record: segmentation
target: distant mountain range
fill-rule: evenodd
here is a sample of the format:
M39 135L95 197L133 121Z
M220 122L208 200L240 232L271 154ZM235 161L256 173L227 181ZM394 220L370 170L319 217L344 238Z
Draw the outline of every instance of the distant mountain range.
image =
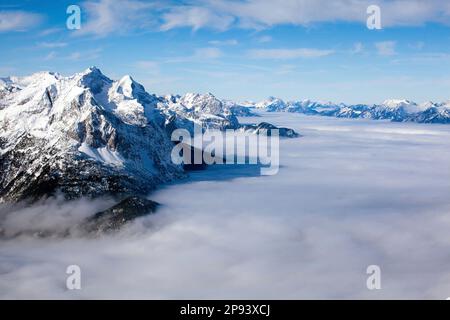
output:
M343 118L361 118L379 120L385 119L400 122L435 123L446 124L450 123L450 101L439 103L427 102L420 104L406 100L387 100L380 104L376 105L356 104L357 105L337 104L330 102L319 102L308 100L286 102L281 99L273 97L267 99L258 103L247 102L242 104L249 108L254 108L263 109L269 112L286 112L299 113L311 115L329 116Z

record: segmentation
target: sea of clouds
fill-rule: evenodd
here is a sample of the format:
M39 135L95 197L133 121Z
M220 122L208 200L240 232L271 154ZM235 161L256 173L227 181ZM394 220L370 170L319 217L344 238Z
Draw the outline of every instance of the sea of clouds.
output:
M205 171L193 173L189 179L162 188L149 197L163 204L157 214L138 219L116 234L93 238L72 231L66 237L42 235L39 231L66 231L90 215L111 205L111 200L105 199L92 202L81 200L65 203L60 199L46 200L31 208L0 207L0 224L4 237L0 241L0 298L58 298L67 299L90 298L249 298L279 299L322 298L367 299L390 298L425 298L444 299L450 296L450 126L414 124L313 117L295 114L265 114L265 118L241 120L265 121L297 129L304 137L281 140L279 174L272 176L259 176L259 170L245 166L214 166ZM66 267L73 264L81 266L82 290L66 289ZM375 264L381 267L381 290L368 290L366 286L366 267Z

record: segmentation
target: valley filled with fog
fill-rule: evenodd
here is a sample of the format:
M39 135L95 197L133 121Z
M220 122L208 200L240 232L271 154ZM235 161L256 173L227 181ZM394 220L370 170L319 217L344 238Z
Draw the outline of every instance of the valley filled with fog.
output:
M30 233L0 241L0 298L53 298L70 299L85 298L224 299L385 298L429 298L444 299L450 296L450 198L450 126L308 116L300 114L260 112L262 117L238 119L243 123L267 121L276 125L294 128L302 137L280 140L280 168L277 175L262 177L256 167L219 165L190 174L189 178L162 187L148 197L162 204L156 214L135 220L116 234L93 238L82 236L36 238ZM83 199L64 204L61 200L47 200L32 207L19 209L2 217L1 226L7 232L36 228L65 228L110 205L111 201L107 199L92 202ZM73 264L81 266L83 289L70 291L66 287L66 267ZM366 268L370 265L380 265L382 290L369 291L366 286Z

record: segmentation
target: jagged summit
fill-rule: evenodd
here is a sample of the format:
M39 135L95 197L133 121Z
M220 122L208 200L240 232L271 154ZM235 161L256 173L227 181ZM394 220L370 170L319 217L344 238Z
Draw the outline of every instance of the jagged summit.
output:
M280 110L285 109L287 105L282 99L271 96L267 99L256 104L255 107L261 109L265 109L268 111L276 111Z
M100 77L106 77L98 67L95 66L91 66L86 69L80 72L75 74L76 75L84 76L87 75L95 76Z

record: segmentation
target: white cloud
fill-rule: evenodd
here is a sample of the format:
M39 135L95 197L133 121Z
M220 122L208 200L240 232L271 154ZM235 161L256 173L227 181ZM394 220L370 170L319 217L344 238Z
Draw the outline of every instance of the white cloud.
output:
M267 43L272 41L272 37L267 35L263 36L262 36L257 39L258 42L261 43Z
M290 74L296 70L297 68L297 66L295 65L281 65L276 71L275 69L275 74L280 75L285 75Z
M391 60L392 62L397 63L406 63L410 64L425 63L429 65L432 64L438 65L443 63L447 64L450 60L450 54L446 52L429 52L425 53L420 53L416 54L406 57L402 58L398 58Z
M235 39L230 39L228 40L215 40L209 41L209 44L217 46L235 46L239 44L239 42Z
M99 0L97 1L88 1L83 3L82 6L87 15L87 22L81 24L81 29L76 31L77 35L92 34L99 36L105 36L112 33L122 34L134 30L144 30L156 25L154 15L154 11L157 7L157 3L134 0Z
M163 29L166 30L181 26L195 29L207 27L223 30L235 25L245 28L253 28L260 29L282 24L307 25L314 23L344 21L365 23L367 19L366 9L370 5L374 4L373 0L286 0L282 1L264 0L230 1L222 0L204 0L200 1L190 1L190 6L181 6L171 7L164 18L166 22ZM447 24L450 20L450 4L445 0L431 0L427 1L415 0L408 1L400 0L379 0L375 2L381 7L382 21L382 27L403 25L407 26L420 25L426 22L435 22Z
M49 28L45 29L41 31L40 31L38 35L41 36L46 36L64 31L64 29L62 28Z
M335 52L332 50L325 50L310 48L297 48L295 49L259 49L249 50L248 53L249 57L256 59L277 59L281 60L303 58L314 58L328 56Z
M418 42L411 43L410 42L409 47L416 50L422 50L425 46L425 42L421 41L416 41Z
M84 51L77 51L73 52L69 55L67 57L68 60L77 61L83 61L96 59L100 57L100 54L102 50L101 48L98 48L96 49Z
M138 61L136 64L137 67L147 69L153 69L158 67L159 65L159 63L155 61L149 60L141 60L143 61Z
M44 19L41 15L33 13L22 11L0 11L0 32L24 31L28 30L38 25Z
M221 50L217 48L211 47L208 47L204 48L200 48L196 49L194 54L193 58L202 59L215 59L221 57L223 54Z
M200 7L178 6L176 7L172 7L168 12L163 15L164 24L161 26L161 30L166 31L174 28L183 27L190 27L195 30L205 27L207 27L219 30L225 30L229 28L235 19L231 15L205 7Z
M181 4L169 3L162 1L124 0L90 0L83 3L83 10L86 14L87 22L82 24L82 28L76 34L94 34L100 36L116 33L123 33L139 30L157 30L166 31L177 28L191 28L195 30L206 28L222 31L235 27L254 29L263 29L278 25L298 25L307 26L315 23L332 22L340 21L366 23L367 17L366 9L370 5L375 4L373 0L285 0L281 1L265 0L228 1L224 0L189 0ZM377 0L375 3L381 6L382 27L399 26L415 26L430 22L449 24L450 18L450 3L444 0L431 0L427 1L413 0L406 2L402 0ZM265 40L271 40L267 36Z
M351 53L354 54L358 54L363 52L364 50L364 45L360 42L358 42L354 44L352 50L351 48Z
M191 62L200 62L208 60L214 60L219 58L224 55L223 51L218 48L214 47L205 47L199 48L194 49L192 53L178 56L166 57L158 61L162 64L180 63Z
M59 48L66 47L67 45L67 43L63 42L42 42L38 44L39 47L48 48Z
M44 58L45 61L53 60L55 57L56 59L57 53L54 51L52 51L48 53Z
M142 72L142 71L146 73L146 74L157 75L160 73L160 63L150 60L144 60L136 62L135 66Z
M395 41L385 41L383 42L379 42L375 43L375 46L379 55L384 56L392 56L396 54L396 49L395 51L396 43Z

